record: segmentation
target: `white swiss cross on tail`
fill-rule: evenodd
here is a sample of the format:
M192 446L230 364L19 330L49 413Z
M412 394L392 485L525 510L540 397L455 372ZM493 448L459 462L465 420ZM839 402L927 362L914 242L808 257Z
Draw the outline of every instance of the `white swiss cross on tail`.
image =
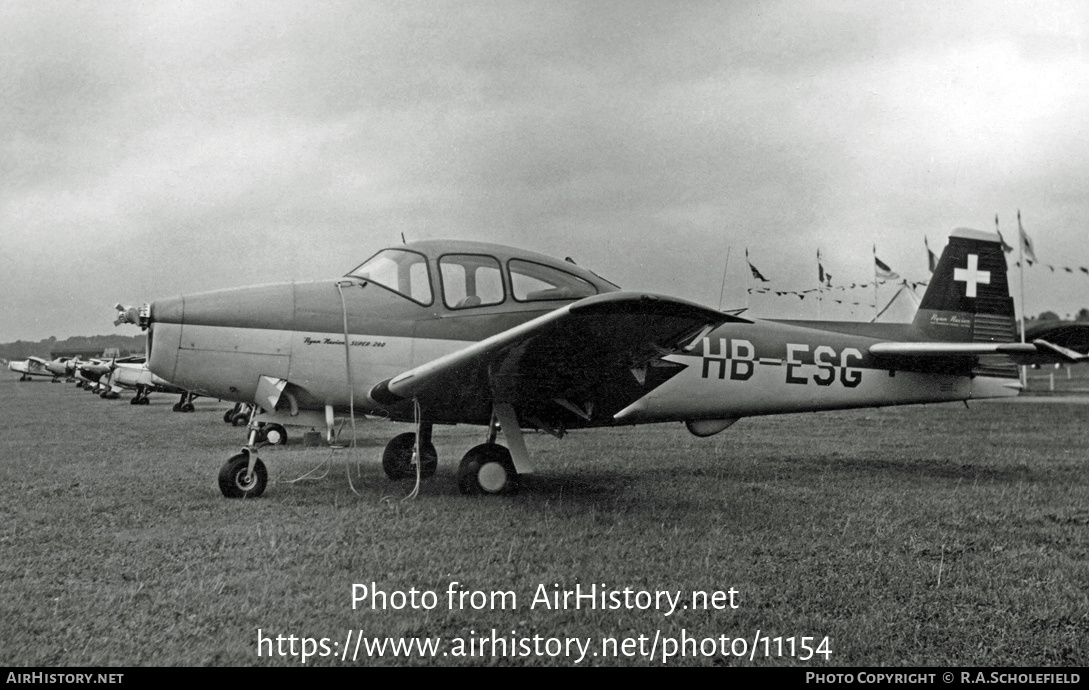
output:
M990 284L991 273L988 271L982 271L978 270L978 254L969 254L967 258L967 268L955 268L953 274L954 281L966 281L966 296L974 299L977 295L977 285L982 284Z

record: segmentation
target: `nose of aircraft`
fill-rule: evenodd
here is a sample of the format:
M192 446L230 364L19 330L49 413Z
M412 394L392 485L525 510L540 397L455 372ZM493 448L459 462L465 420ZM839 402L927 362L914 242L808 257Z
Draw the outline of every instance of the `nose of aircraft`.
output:
M288 328L294 311L294 284L286 283L232 289L188 295L155 301L150 306L149 323L169 323L194 326L213 326L243 328Z
M295 309L295 284L281 283L199 293L158 300L152 303L147 310L148 341L147 346L149 368L154 374L174 383L195 385L213 373L208 367L228 369L240 365L240 357L251 360L260 355L287 355L290 346L284 342L283 334L292 327Z

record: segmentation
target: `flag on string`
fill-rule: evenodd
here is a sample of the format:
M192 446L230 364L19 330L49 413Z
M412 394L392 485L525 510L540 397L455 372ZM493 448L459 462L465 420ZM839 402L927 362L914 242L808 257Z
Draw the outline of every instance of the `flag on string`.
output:
M831 287L831 274L826 272L823 266L821 259L820 249L817 250L818 271L819 285L826 287Z
M1004 239L999 229L999 218L997 214L995 216L995 224L996 232L999 237L1001 246L1004 253L1010 253L1013 251L1013 247L1008 244Z
M876 256L876 249L874 246L875 276L880 280L892 281L901 279L900 275L895 272L887 265Z
M933 273L936 268L937 263L938 259L934 253L929 247L928 242L926 237L924 235L924 245L926 249L928 257L928 267L930 272Z
M1033 263L1037 262L1033 244L1031 240L1025 232L1021 224L1020 212L1019 209L1017 214L1019 235L1022 249L1026 260Z
M750 269L753 278L762 282L770 282L770 280L763 276L759 270L748 260L748 252L746 248L746 260Z
M1007 254L1013 252L1014 248L1005 241L1004 238L999 231L998 234L1003 252Z

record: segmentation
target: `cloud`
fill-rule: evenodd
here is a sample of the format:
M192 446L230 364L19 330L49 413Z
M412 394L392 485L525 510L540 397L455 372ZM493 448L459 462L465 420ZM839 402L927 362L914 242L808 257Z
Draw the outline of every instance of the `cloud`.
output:
M967 3L929 8L855 3L694 2L148 3L142 2L6 4L0 10L0 88L9 106L0 111L0 169L9 183L0 188L0 225L5 231L0 287L22 298L2 316L8 337L39 332L40 324L20 317L71 302L73 290L107 305L199 289L338 274L401 235L492 240L576 258L620 283L716 302L726 249L747 246L777 262L775 273L808 282L817 245L841 274L865 278L874 241L900 272L925 271L922 234L936 240L957 225L989 226L996 210L1009 219L1019 205L1059 254L1081 253L1088 74L1080 40L1089 14L1079 3ZM77 247L83 260L110 270L76 268L58 257L58 247ZM60 319L74 333L99 330L88 317ZM808 315L809 305L789 304L784 314ZM1060 286L1048 294L1079 300Z

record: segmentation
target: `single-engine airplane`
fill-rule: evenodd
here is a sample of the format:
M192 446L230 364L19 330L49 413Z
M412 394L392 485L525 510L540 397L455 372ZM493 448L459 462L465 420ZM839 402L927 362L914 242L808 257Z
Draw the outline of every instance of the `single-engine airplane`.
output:
M135 395L129 402L133 405L148 405L150 401L149 394L154 392L181 395L180 399L174 406L174 412L192 412L195 408L192 402L195 395L174 385L151 372L146 361L124 362L119 361L114 365L107 382L111 388L121 387L135 391Z
M1089 357L1042 336L1029 343L1017 342L1005 257L997 234L959 228L951 234L914 321L909 324L759 320L728 314L681 299L621 289L582 267L535 253L489 244L455 241L419 241L381 251L340 280L258 286L177 297L121 311L121 318L147 329L150 371L178 385L205 395L253 405L247 445L219 471L220 490L227 497L260 496L266 487L268 473L258 455L261 423L325 423L331 440L336 415L370 415L417 424L417 432L395 436L383 451L383 469L391 479L434 474L437 458L431 437L434 424L475 424L488 426L487 441L468 450L460 462L456 480L463 493L503 494L516 488L518 475L533 471L521 430L537 428L561 438L568 429L681 421L698 437L715 435L746 416L1014 396L1019 392L1016 364L1084 361Z
M74 373L79 358L59 357L50 361L45 364L46 369L53 375L53 382L57 382L63 377L68 381L74 381Z
M25 381L35 376L48 377L56 377L48 368L49 361L39 357L32 356L27 359L20 361L12 361L8 363L8 369L14 372L21 374L19 381Z

